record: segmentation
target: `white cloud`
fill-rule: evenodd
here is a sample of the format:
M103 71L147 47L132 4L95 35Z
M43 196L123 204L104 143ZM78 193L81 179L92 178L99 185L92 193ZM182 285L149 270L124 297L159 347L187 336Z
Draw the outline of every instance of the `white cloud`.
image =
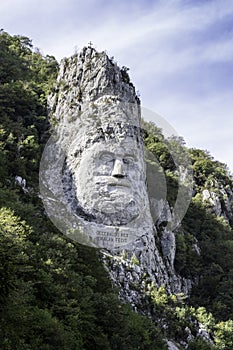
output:
M41 48L43 52L54 55L59 58L73 54L76 46L79 50L91 40L98 50L107 50L110 56L114 56L120 65L129 66L132 79L141 92L144 104L155 109L166 117L185 138L189 145L204 148L208 148L224 161L229 161L233 170L233 165L229 149L233 149L233 141L231 141L232 121L232 90L233 86L228 77L232 76L233 66L233 40L230 34L233 28L226 30L224 26L233 15L233 2L217 0L208 1L172 0L165 1L161 0L153 1L139 0L135 2L96 0L33 0L8 0L0 4L0 13L3 28L13 34L19 34L26 35L33 39L34 45Z
M197 99L190 96L190 100L181 100L179 96L170 96L164 97L164 100L160 100L153 106L151 106L152 109L156 109L158 113L163 113L167 121L173 125L179 135L183 136L189 147L200 148L209 150L216 159L227 164L233 172L233 162L232 151L233 145L232 132L233 128L232 107L232 95L230 92L227 94L220 94L212 96L207 99Z

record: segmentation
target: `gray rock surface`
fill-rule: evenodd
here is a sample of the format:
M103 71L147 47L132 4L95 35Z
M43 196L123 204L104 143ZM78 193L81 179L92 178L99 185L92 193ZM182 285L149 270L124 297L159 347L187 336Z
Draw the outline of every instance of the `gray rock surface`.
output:
M148 198L146 186L146 174L141 133L140 102L126 72L113 63L104 52L100 53L90 47L83 49L80 53L62 61L55 91L49 98L50 119L55 133L42 159L41 178L42 197L49 216L62 232L81 243L103 248L103 259L112 279L120 288L120 296L131 303L135 308L143 302L147 286L153 281L156 286L166 285L168 292L178 293L183 292L187 294L191 288L191 281L182 278L174 271L175 243L175 234L168 229L164 229L159 239L151 213L150 206L154 204L154 210L160 213L158 223L171 221L171 212L166 199Z
M168 350L179 350L181 349L177 347L172 341L169 341L167 342L168 346Z
M213 213L217 216L225 218L228 223L232 221L233 220L232 211L232 207L233 193L231 188L226 186L224 186L216 181L213 185L212 188L205 188L202 192L202 202L209 206Z

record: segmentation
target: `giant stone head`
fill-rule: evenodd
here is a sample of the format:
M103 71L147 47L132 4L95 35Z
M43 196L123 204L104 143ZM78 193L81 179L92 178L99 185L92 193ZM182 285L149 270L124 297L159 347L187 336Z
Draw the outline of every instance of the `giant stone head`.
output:
M112 63L104 53L98 54L92 47L84 50L77 56L63 62L58 79L57 89L50 100L51 118L54 122L54 134L47 146L41 164L41 182L42 194L46 210L50 217L62 231L80 243L98 247L113 248L130 243L145 233L152 224L146 182L146 172L141 127L140 104L132 84L124 80L124 75L118 66Z

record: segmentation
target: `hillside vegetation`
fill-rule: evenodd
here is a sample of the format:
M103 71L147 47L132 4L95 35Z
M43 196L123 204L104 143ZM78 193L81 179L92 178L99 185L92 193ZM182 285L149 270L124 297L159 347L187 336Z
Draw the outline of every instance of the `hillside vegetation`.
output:
M78 245L61 234L46 217L43 206L39 197L38 178L40 158L45 144L48 139L50 127L47 115L47 98L52 88L58 72L58 63L53 56L45 56L32 46L31 40L22 36L12 36L2 30L0 34L0 233L0 327L1 331L0 349L9 350L50 350L54 349L69 350L92 350L137 349L160 350L167 349L165 338L182 341L185 328L195 328L197 323L203 324L214 342L212 345L199 336L190 340L188 349L218 349L233 350L233 240L231 211L227 204L233 187L232 180L225 166L219 162L213 160L209 153L199 150L187 150L181 139L170 140L172 146L190 153L195 181L195 189L192 202L180 228L176 233L177 248L175 262L176 270L184 277L192 279L195 286L190 298L169 296L164 288L151 287L149 299L155 310L154 320L133 311L130 305L125 304L118 299L118 291L113 287L98 250ZM165 140L160 130L151 124L145 123L145 145L156 156L166 173L168 188L168 200L172 206L177 192L177 174ZM216 215L215 209L208 200L203 200L203 192L206 188L217 196L222 209L220 214ZM16 176L26 180L26 186L21 185L14 180ZM199 251L194 249L194 244L198 245Z

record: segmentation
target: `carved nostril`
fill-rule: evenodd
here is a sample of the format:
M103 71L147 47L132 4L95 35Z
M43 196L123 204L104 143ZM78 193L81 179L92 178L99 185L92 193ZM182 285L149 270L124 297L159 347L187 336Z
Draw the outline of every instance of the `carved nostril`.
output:
M111 175L117 178L123 178L125 176L122 174L113 174Z

